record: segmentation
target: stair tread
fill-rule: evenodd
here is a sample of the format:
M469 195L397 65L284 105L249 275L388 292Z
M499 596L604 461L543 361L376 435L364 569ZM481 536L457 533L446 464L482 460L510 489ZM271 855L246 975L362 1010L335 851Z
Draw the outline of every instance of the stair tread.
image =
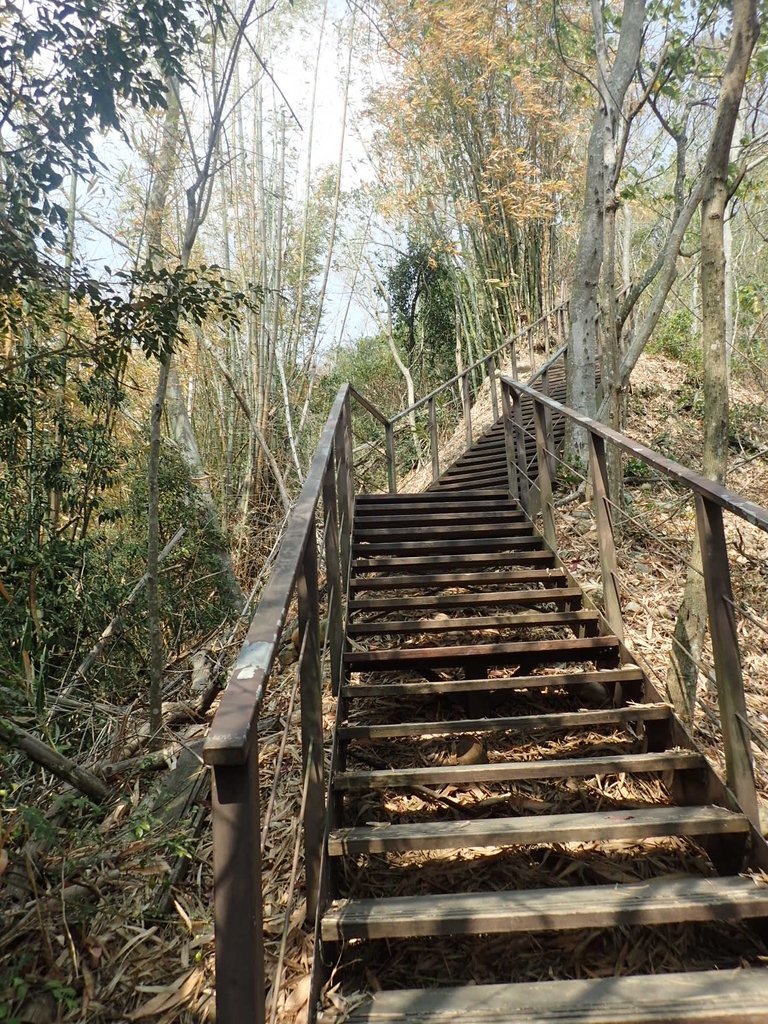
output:
M520 565L528 563L552 563L554 559L553 553L543 547L542 541L537 541L538 549L530 550L503 551L496 553L480 552L449 555L434 554L427 557L391 555L375 555L371 557L356 557L352 559L352 569L359 571L380 571L390 568L414 571L421 569L427 572L437 566L448 565L455 569L470 568L479 565Z
M525 519L524 514L516 508L504 509L495 508L482 511L467 511L461 510L461 515L457 516L455 512L444 511L441 504L435 511L427 511L405 515L392 515L388 514L364 516L357 520L358 524L367 528L371 526L382 527L418 523L425 527L444 523L448 525L456 524L458 518L463 522L489 524L503 524L507 522L519 522Z
M356 497L356 503L363 505L372 505L386 501L391 501L394 496L390 492L380 494L361 494ZM398 492L396 497L399 502L418 502L424 499L425 495L429 497L426 492ZM483 499L488 497L487 492L479 492L471 487L464 490L464 496L471 501L476 495ZM502 499L511 500L507 490L500 489L497 493L498 497ZM437 497L431 500L439 500Z
M533 611L519 612L503 615L400 620L386 620L348 624L347 633L351 636L420 633L479 630L524 627L538 628L597 623L600 617L597 612L589 610L551 612ZM540 600L547 601L546 594Z
M567 582L567 576L562 569L544 567L540 569L526 569L502 571L458 573L454 572L381 577L370 579L353 578L350 582L350 590L354 591L370 589L414 589L428 587L491 584L532 583Z
M328 839L328 851L331 856L392 851L447 849L619 840L636 840L664 836L691 836L749 832L749 825L744 815L715 805L704 806L661 807L603 812L585 812L505 818L395 824L385 822L332 830Z
M365 684L361 683L346 683L343 688L345 696L377 696L467 693L467 692L558 687L562 687L587 683L600 683L609 687L617 683L642 682L643 673L638 667L624 667L616 669L605 669L543 675L514 676L452 680L422 680L407 682Z
M436 509L441 514L456 512L481 513L491 511L511 512L520 514L519 504L508 498L506 500L495 497L484 490L487 500L462 501L460 494L447 498L430 491L422 493L432 499L428 502L413 503L409 502L405 503L397 502L397 495L390 495L390 501L355 509L355 515L360 523L383 515L401 518L414 514L432 514Z
M371 899L344 899L332 901L322 920L323 939L405 937L453 934L513 933L525 932L720 920L732 921L768 916L768 885L758 885L750 878L734 876L713 878L697 877L663 879L620 885L577 886L547 889L455 893Z
M381 991L355 1008L346 1019L349 1024L491 1024L700 1024L766 1024L768 1020L768 970L761 968L744 968L732 970L697 971L656 976L635 975L605 978L509 984L472 985L450 988Z
M334 787L339 791L394 788L418 785L460 785L478 782L488 783L619 774L624 773L660 772L702 766L703 756L694 750L609 755L542 760L496 762L465 765L458 764L402 769L352 770L339 773L334 777Z
M409 597L354 599L349 602L350 611L396 610L410 608L458 608L472 606L553 602L559 600L573 600L581 597L581 589L576 587L564 588L540 588L532 590L506 591L486 591L470 593L445 595L420 595Z
M393 542L398 544L421 537L427 537L431 540L440 539L460 539L487 538L500 539L507 536L532 535L531 526L526 522L508 522L488 524L464 523L453 525L435 525L426 526L405 522L400 526L394 527L372 528L356 526L353 532L353 542L372 541L379 538L389 538Z
M478 658L487 660L502 656L511 659L518 657L527 659L538 656L540 660L575 660L579 657L586 657L595 652L618 652L618 641L616 637L594 637L528 641L514 641L440 647L397 648L378 650L345 652L344 663L349 666L407 664L432 662L449 665L465 658Z
M445 735L508 732L528 733L575 729L598 725L619 725L648 720L663 720L672 714L672 706L665 703L648 703L619 708L599 709L509 717L394 723L367 725L353 724L340 727L338 733L341 739L347 741L362 739L376 740L380 739L410 737L429 737Z
M434 552L438 555L453 552L461 554L487 552L505 552L511 548L526 547L540 548L542 544L541 538L531 533L530 528L526 527L526 533L519 535L515 534L477 539L451 539L402 541L394 537L387 543L371 542L362 543L353 537L353 553L357 557L378 552L393 554L400 552Z

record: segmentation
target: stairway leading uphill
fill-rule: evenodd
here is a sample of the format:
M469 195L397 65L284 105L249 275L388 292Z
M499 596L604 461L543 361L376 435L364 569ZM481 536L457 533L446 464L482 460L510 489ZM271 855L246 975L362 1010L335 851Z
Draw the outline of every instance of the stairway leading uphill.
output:
M335 966L334 983L340 992L373 991L343 1018L357 1024L403 1021L543 1024L750 1021L768 1022L768 974L758 966L768 952L759 937L768 912L768 887L739 872L768 864L767 849L668 706L542 540L509 493L476 464L460 487L450 484L419 494L358 496L355 507L344 676L330 786L332 818L327 840L330 888L320 926L325 963Z

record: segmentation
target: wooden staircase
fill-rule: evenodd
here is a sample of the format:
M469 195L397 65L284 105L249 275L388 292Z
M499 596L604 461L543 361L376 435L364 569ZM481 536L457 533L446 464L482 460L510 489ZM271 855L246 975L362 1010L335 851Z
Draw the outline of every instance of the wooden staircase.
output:
M331 770L325 894L319 924L323 959L341 993L374 989L340 1018L356 1024L465 1021L469 1024L633 1024L643 1022L768 1022L768 974L761 968L763 923L768 916L768 884L739 872L768 866L765 844L638 664L544 543L507 489L503 429L497 424L424 494L358 495L354 513L344 665ZM625 968L639 930L650 928L680 948L681 970L659 974L652 956L641 973ZM576 953L607 928L622 938L601 977L582 974ZM470 950L474 941L498 953L477 979ZM526 978L531 950L540 950L540 966ZM584 933L582 945L566 942L565 933ZM390 984L386 969L393 960L401 965ZM682 961L700 938L703 950Z

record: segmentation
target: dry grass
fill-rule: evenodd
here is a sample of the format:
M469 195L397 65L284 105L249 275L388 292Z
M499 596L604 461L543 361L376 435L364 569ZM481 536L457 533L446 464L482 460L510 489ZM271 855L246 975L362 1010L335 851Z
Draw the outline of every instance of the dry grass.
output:
M4 927L0 942L0 1002L21 1021L149 1021L200 1024L213 1018L213 961L210 822L206 797L172 832L142 814L143 801L153 784L149 774L123 781L120 800L105 818L72 801L53 799L52 789L21 767L16 776L3 780L4 802L40 806L42 822L22 824L11 809L0 823L0 881ZM351 1006L380 985L427 985L446 977L479 982L504 978L598 977L607 973L662 972L755 960L764 952L743 929L716 925L687 929L675 927L626 929L374 944L346 949L344 971L335 973L324 995L325 1021L341 1022ZM708 857L695 842L671 838L647 843L586 843L564 846L396 854L345 859L342 881L345 892L390 895L566 885L606 885L712 871ZM292 665L272 680L262 717L281 716L260 739L263 811L269 802L278 753L285 744L263 864L268 982L273 980L286 920L289 926L275 1020L287 1024L305 1019L313 944L300 881L291 906L287 902L302 783L298 715L286 716L294 679ZM619 547L628 639L662 680L693 527L692 513L679 494L648 480L631 486L632 515L666 540L667 548L639 528L627 523ZM479 816L550 813L560 810L659 804L669 799L662 780L651 776L614 776L544 787L536 783L433 788L430 793L386 790L352 812L362 820L414 820L468 813ZM698 454L695 425L687 414L671 413L686 382L680 366L656 356L642 360L635 375L628 432L652 445L664 440L684 463L695 465ZM764 621L768 618L768 550L764 536L730 522L737 596ZM599 599L597 563L589 506L570 504L560 518L560 544L569 570ZM751 721L768 733L768 636L743 616L739 616ZM485 739L489 760L502 760L514 746L516 758L571 756L576 738L567 732L545 741L509 733ZM382 699L366 703L366 722L458 717L463 709L449 698L436 708L428 699L413 697L392 708ZM387 762L408 765L450 764L458 754L454 738L437 738L386 748ZM496 696L496 714L535 714L550 708L553 697L562 711L580 707L576 696L547 691ZM117 757L129 737L124 716L110 717L94 711L92 758ZM764 460L754 459L734 469L729 483L760 503L768 504L768 469ZM712 692L704 685L697 727L711 757L717 761L721 749ZM174 889L170 916L158 916L159 896L181 844L185 845L191 865L185 881ZM638 737L597 728L589 738L591 752L636 748ZM350 764L363 768L386 752L369 743L352 746ZM755 746L759 782L768 797L768 755ZM463 427L443 450L443 466L463 449ZM474 416L481 428L491 422L487 389ZM430 478L428 469L404 482L409 490L425 486ZM10 837L20 829L29 835L23 851ZM735 388L741 404L754 402L753 392ZM330 732L334 704L328 699L325 724ZM184 671L180 672L177 697L184 699Z

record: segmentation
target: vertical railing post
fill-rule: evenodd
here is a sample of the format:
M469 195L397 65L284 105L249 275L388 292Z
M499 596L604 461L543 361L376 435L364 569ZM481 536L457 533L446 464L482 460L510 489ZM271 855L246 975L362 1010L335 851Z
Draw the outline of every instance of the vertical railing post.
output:
M529 325L527 328L527 336L529 355L530 372L534 372L535 356L533 332L533 328Z
M519 502L519 484L516 470L514 429L512 422L512 409L510 387L502 377L501 390L504 429L506 464L507 468L508 486L510 497Z
M465 436L466 448L471 447L473 440L471 411L470 390L469 373L465 370L461 378L462 400L465 429Z
M548 451L551 443L545 413L545 409L534 400L533 405L533 413L536 441L538 481L543 523L543 531L545 542L554 552L557 547L553 508L552 481Z
M745 727L747 715L730 569L721 507L703 496L696 495L696 514L707 600L709 622L725 756L727 781L745 814L758 825L758 804L750 744Z
M432 471L432 480L436 481L440 474L439 441L438 436L436 408L435 399L433 395L428 401L428 407L430 438L431 461Z
M303 822L307 910L308 919L313 920L317 906L325 816L323 753L323 722L321 649L317 570L317 542L313 523L308 535L297 583L300 661L298 666L301 707L301 734L304 777L308 775L306 804Z
M606 618L612 631L619 639L623 640L623 628L612 512L611 514L609 483L604 439L587 431L594 500L594 506L603 588L603 601Z
M489 355L486 359L486 370L489 382L493 420L495 423L499 417L499 408L496 387L496 363L494 355Z
M518 378L517 355L516 350L515 338L513 337L509 344L510 352L510 376L516 381Z
M530 517L531 511L531 499L525 437L523 431L522 406L519 394L512 392L511 397L512 408L511 413L512 426L514 437L514 449L516 457L519 499L522 508Z
M325 549L327 600L328 634L329 639L332 691L334 695L338 694L340 685L343 650L343 607L344 591L342 582L339 540L336 481L333 448L324 474L322 491L325 526Z
M216 951L216 1018L219 1024L236 1024L245 1020L259 1024L265 1022L265 1000L263 914L260 839L260 803L257 738L254 734L244 765L214 765L212 795L214 902L214 916Z
M550 475L553 479L556 474L556 460L554 448L554 434L552 426L552 410L545 406L544 412L546 423L546 436L551 441L549 456ZM545 369L541 376L541 393L550 398L549 369Z
M388 482L389 493L396 493L397 489L397 480L395 460L394 433L393 423L389 420L385 425L385 434L387 458Z
M334 440L335 470L337 478L337 511L339 535L340 563L342 582L345 592L347 584L350 566L351 537L349 488L349 477L346 466L346 449L344 436L345 428L343 412L336 430Z
M545 360L548 360L550 356L550 340L549 317L548 311L543 318L543 328L545 348Z

